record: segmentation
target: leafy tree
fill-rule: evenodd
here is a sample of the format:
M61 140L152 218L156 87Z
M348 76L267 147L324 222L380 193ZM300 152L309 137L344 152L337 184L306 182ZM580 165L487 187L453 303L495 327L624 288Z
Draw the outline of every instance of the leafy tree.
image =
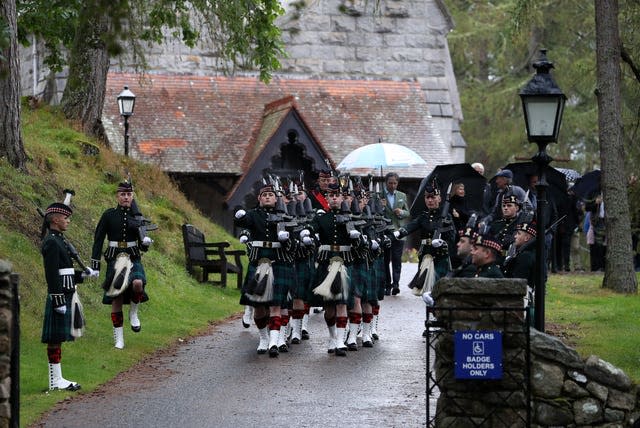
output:
M21 36L32 32L43 38L49 48L48 64L56 69L65 63L60 45L69 49L69 77L62 101L63 110L68 118L79 120L87 134L102 136L103 130L100 121L106 86L106 77L111 58L122 57L125 52L138 70L143 71L146 65L144 52L154 43L160 43L170 39L179 39L192 48L197 42L210 43L218 51L220 61L230 70L241 68L258 69L262 80L269 81L273 71L279 67L278 56L284 54L280 32L274 21L283 11L278 0L136 0L21 0Z
M0 101L0 150L0 157L5 157L13 167L20 169L25 169L26 156L20 130L20 76L18 50L16 37L17 15L15 0L3 0L0 4Z

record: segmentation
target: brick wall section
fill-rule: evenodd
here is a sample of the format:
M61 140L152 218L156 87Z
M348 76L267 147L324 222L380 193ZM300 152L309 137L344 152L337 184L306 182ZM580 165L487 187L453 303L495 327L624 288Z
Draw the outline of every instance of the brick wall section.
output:
M532 427L553 426L585 427L590 426L623 427L630 426L639 418L638 386L621 370L593 355L582 359L574 349L564 345L558 338L539 332L532 328L530 336L531 342ZM454 378L453 361L453 338L445 334L436 347L444 352L440 355L436 354L435 368L437 377L442 372L436 417L441 426L468 426L468 418L484 414L490 403L505 406L496 414L501 420L482 426L520 426L521 422L514 418L515 413L526 415L524 394L518 394L522 387L506 377L499 381L481 380L459 380ZM502 330L502 324L489 316L483 316L481 311L473 311L472 307L522 307L526 286L523 280L499 279L441 279L434 287L433 296L436 307L470 307L470 311L457 311L451 313L454 330ZM507 354L517 352L522 340L503 340L503 362ZM464 415L449 403L454 398L466 403ZM506 404L496 397L509 391L517 391ZM515 329L524 318L515 317L511 320ZM437 317L448 318L443 312Z

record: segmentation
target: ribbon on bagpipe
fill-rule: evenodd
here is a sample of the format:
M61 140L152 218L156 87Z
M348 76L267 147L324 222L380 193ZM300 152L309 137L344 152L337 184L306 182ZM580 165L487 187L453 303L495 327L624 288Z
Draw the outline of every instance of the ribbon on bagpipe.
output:
M324 280L319 285L313 289L313 293L329 300L347 300L349 289L349 277L347 269L342 258L334 255L329 261L328 273Z
M436 278L433 256L429 254L426 254L421 261L418 271L410 283L408 288L411 288L414 295L420 296L426 292L431 292L433 288Z
M248 281L246 295L251 301L258 302L267 302L273 300L274 291L273 280L274 274L271 260L266 258L259 259L255 275Z

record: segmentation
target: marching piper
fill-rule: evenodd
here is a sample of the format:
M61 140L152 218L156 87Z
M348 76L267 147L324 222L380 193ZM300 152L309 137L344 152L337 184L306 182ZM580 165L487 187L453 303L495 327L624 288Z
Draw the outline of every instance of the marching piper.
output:
M142 253L148 250L153 241L150 237L142 235L134 217L141 216L134 208L134 193L131 182L120 182L116 190L117 207L106 209L102 215L95 230L91 263L94 270L100 271L100 261L105 239L107 240L107 247L103 254L105 260L107 264L107 272L103 287L105 291L102 300L103 304L111 305L111 318L113 327L114 345L116 349L123 349L125 345L123 323L124 325L123 305L130 305L129 314L129 319L132 332L141 332L141 324L138 314L139 304L150 300L145 290L147 281L141 258Z
M311 306L323 306L325 322L329 331L329 338L328 352L333 353L337 356L346 356L345 338L347 323L347 301L349 297L350 277L349 270L354 261L353 248L361 245L361 232L355 229L348 214L340 211L344 200L343 192L347 189L341 189L338 183L333 183L328 186L326 197L329 203L330 211L313 219L308 230L303 230L301 234L315 234L319 242L316 287L311 291Z
M425 292L430 292L433 285L438 279L446 275L451 269L448 247L453 245L455 237L455 230L452 218L448 211L441 208L441 198L440 191L434 182L425 186L424 195L426 210L416 217L403 227L392 233L398 239L418 231L420 232L421 242L419 253L419 271L409 285L413 290L414 294L420 296Z
M296 281L292 253L295 242L290 237L290 232L281 227L286 221L285 217L276 211L277 194L273 184L265 184L260 189L257 197L259 206L248 211L241 209L235 212L234 226L243 228L250 233L250 239L241 237L241 241L247 244L250 264L243 288L240 304L254 306L254 320L260 335L257 353L263 354L268 352L271 358L279 355L278 343L281 325L281 307L286 302L288 293Z

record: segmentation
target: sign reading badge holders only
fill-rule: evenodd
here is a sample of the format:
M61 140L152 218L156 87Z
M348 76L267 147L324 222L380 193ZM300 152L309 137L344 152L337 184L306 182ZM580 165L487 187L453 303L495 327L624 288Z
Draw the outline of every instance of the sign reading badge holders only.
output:
M503 372L502 359L502 332L490 330L485 331L475 330L467 331L456 331L454 337L455 345L454 349L455 367L455 372L454 374L456 379L476 379L480 380L495 379L502 379Z

